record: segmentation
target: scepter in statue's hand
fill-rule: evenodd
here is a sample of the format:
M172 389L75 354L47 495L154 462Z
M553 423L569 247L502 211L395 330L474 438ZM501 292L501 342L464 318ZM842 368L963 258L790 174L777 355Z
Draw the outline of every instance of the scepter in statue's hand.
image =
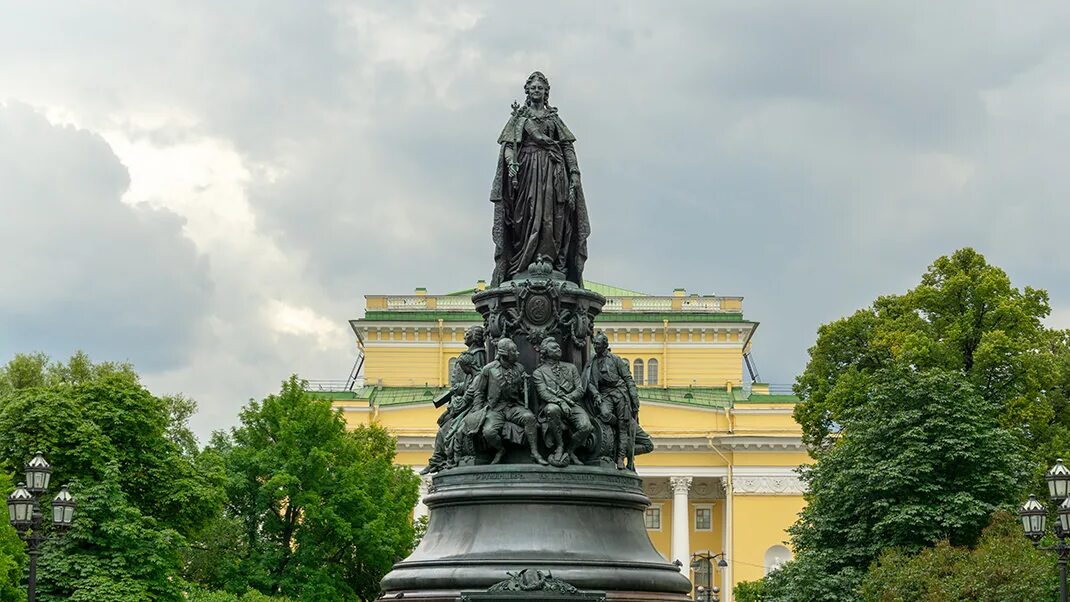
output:
M508 164L508 171L510 178L510 183L513 190L516 190L519 186L518 177L519 167L519 163L514 161Z

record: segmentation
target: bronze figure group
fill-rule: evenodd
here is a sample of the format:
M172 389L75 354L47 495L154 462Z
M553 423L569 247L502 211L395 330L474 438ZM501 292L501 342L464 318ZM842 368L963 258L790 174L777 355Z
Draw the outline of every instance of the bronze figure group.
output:
M496 359L482 367L477 365L480 350L469 350L460 354L451 378L448 407L440 417L434 452L424 474L464 465L501 463L510 447L527 451L527 458L519 461L560 467L608 462L620 469L634 470L634 455L653 451L652 441L638 423L639 402L638 393L625 361L610 352L606 336L600 332L594 336L595 354L582 371L570 362L561 361L561 347L553 337L545 338L539 346L540 364L529 377L519 362L517 346L507 337L495 341ZM468 331L473 340L482 334L479 326ZM607 436L610 441L597 441ZM608 456L600 450L610 450Z

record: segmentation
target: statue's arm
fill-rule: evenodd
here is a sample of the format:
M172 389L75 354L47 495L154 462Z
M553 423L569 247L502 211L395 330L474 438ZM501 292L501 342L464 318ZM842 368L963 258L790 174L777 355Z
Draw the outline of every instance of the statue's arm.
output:
M571 376L575 385L572 389L568 396L570 402L576 404L580 403L586 391L583 385L583 380L578 369L572 366Z
M637 407L639 398L637 388L635 382L625 361L619 358L617 359L618 371L620 375L626 382L629 395L632 401L633 407Z
M584 369L583 378L586 384L586 392L596 405L601 403L601 395L598 389L592 364L590 362Z
M515 113L508 121L498 139L499 144L502 145L503 156L507 165L516 165L518 161L517 156L517 150L523 134L522 129L523 120L520 115Z
M580 175L580 172L573 142L570 141L566 142L562 142L561 146L566 166L570 174Z
M480 407L486 404L486 386L487 376L486 378L487 369L483 368L476 376L464 395L471 398L472 407Z
M577 156L574 147L575 137L558 115L556 121L557 136L563 153L566 166L570 174L579 175L580 171L578 164Z

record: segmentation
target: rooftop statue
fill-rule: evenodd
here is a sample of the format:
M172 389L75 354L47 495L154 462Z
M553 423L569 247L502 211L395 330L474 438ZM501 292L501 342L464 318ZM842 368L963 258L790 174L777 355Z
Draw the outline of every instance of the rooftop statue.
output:
M491 286L497 286L520 275L533 263L541 259L552 264L555 276L582 286L582 274L587 255L587 240L590 228L574 146L575 138L559 116L557 109L548 104L550 85L545 75L537 71L529 76L524 87L526 98L524 105L513 102L511 115L498 139L500 152L490 197L494 205L493 239L495 244L495 265Z

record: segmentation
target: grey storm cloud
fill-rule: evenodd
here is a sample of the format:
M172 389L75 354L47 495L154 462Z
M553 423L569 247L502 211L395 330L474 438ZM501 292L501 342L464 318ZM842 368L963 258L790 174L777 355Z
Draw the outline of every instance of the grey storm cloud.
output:
M589 278L658 294L682 286L694 292L745 296L748 317L762 322L753 347L764 380L788 383L803 366L818 325L851 312L879 295L907 290L935 257L971 244L1009 272L1015 283L1051 291L1057 325L1070 326L1070 253L1063 242L1070 220L1063 155L1070 132L1070 5L1021 6L1002 2L886 3L645 2L577 3L552 0L533 4L461 2L160 3L111 5L71 2L61 8L21 4L0 25L0 95L162 149L199 144L237 158L242 170L208 170L235 183L234 206L247 213L245 234L207 245L195 212L177 198L146 201L182 215L204 261L170 266L171 282L202 302L183 304L187 321L200 311L209 327L193 335L172 329L154 340L108 340L105 349L149 369L148 382L194 394L201 402L204 425L227 422L246 398L270 392L292 370L309 377L344 377L355 355L345 321L359 314L364 294L465 288L491 271L489 184L497 151L494 141L529 71L540 69L551 78L551 101L575 133L592 220ZM81 190L76 174L99 181L113 174L113 200L122 194L122 168L113 165L49 171L51 185ZM80 298L94 306L146 312L152 300L102 293ZM6 352L43 347L65 329L51 328L13 336ZM83 248L74 236L35 251L42 257ZM103 330L66 332L89 350L104 338ZM163 354L175 361L188 346L194 360L158 370ZM23 307L32 298L4 292L0 307ZM176 262L190 249L162 235ZM44 325L61 311L34 302Z
M0 356L9 357L17 352L43 350L69 354L79 349L112 359L136 359L145 370L163 369L187 362L210 290L206 269L190 241L182 235L182 221L166 210L125 206L120 200L129 183L128 174L108 145L99 136L69 127L55 126L27 106L13 103L0 107L0 257L0 330Z

